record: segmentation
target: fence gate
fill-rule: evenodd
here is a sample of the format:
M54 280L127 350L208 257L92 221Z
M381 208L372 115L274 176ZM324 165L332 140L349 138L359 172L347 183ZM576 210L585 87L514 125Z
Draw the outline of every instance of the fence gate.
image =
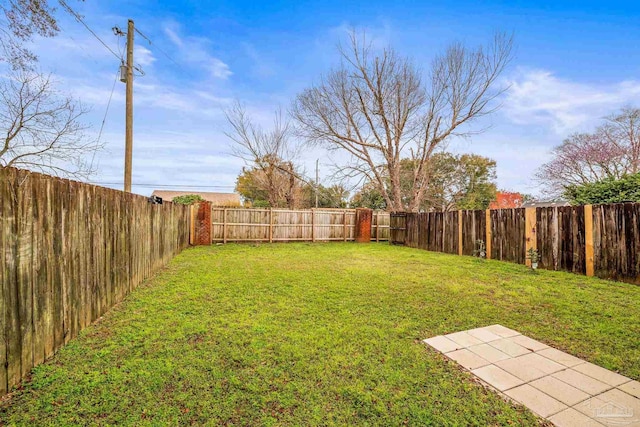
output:
M391 244L401 245L405 245L406 235L406 218L407 214L402 212L391 212L390 215L390 227L389 240Z

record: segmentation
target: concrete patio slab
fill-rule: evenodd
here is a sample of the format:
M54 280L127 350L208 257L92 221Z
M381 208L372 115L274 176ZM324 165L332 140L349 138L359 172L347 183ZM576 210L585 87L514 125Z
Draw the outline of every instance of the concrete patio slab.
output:
M471 335L484 343L501 339L502 337L492 332L486 328L477 328L467 331Z
M464 347L447 338L443 336L437 336L427 339L423 340L423 342L429 345L439 351L445 353L453 351L464 348Z
M503 337L510 337L518 335L522 335L518 332L498 324L494 325L491 325L485 328L488 330L499 336Z
M530 383L532 386L565 404L569 406L572 406L589 398L590 395L574 387L551 376L546 376Z
M618 386L632 380L623 376L591 363L584 363L582 364L576 365L573 369L584 374L603 382L612 386Z
M474 374L488 384L500 391L504 391L515 387L524 383L523 381L494 365L487 365L487 366L471 371Z
M583 360L556 349L552 348L546 348L539 351L537 353L556 362L568 367L572 367L579 364L586 363Z
M507 354L512 357L515 357L530 353L533 352L532 351L514 342L508 338L503 338L503 339L491 342L488 344Z
M527 382L537 379L564 369L563 365L559 364L534 353L523 355L494 363L499 367L519 378Z
M640 382L636 381L630 381L619 386L618 389L619 389L637 398L640 398Z
M470 346L477 345L483 343L479 339L475 338L467 332L459 332L446 335L444 336L459 345L463 346L465 348Z
M510 336L510 340L518 344L531 351L537 351L550 348L545 344L540 342L523 335L519 335L511 337Z
M526 406L538 415L546 418L563 410L568 409L568 406L555 399L543 392L527 384L506 391L506 394L514 400Z
M594 419L602 424L607 425L640 426L640 400L617 389L613 389L574 406L574 408L585 415Z
M553 375L554 377L583 391L591 395L596 395L612 388L610 386L597 380L572 369L567 369Z
M487 344L481 344L476 346L468 347L468 349L486 360L492 363L502 360L508 359L512 357L491 346Z
M501 392L510 399L527 407L533 412L560 427L585 426L640 426L640 382L631 379L561 351L500 325L492 325L425 339L424 342L467 369L489 387Z
M559 427L600 427L604 426L604 425L572 408L569 408L561 412L550 417L549 420L555 425Z
M467 349L462 349L447 353L448 357L454 360L467 369L472 370L489 364L491 363L478 355L472 352Z

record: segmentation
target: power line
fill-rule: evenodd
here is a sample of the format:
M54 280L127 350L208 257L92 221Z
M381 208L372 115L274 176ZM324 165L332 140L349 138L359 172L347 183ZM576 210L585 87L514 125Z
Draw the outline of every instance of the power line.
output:
M116 72L114 80L111 91L105 111L105 113L101 125L97 140L97 145L99 145L100 141L106 121L113 95L120 71L119 67ZM95 158L96 151L94 151L91 162L91 168L93 165Z
M230 185L226 186L222 185L201 185L179 184L143 184L133 183L132 186L142 187L165 188L236 188ZM122 185L122 182L93 182L91 181L87 183L98 185Z
M115 76L110 95L108 101L103 119L101 125L98 137L98 142L99 142L103 131L107 116L110 106L117 81L120 74L120 68L118 68L118 69Z
M136 27L135 31L142 37L146 40L148 41L149 45L152 45L166 57L176 65L181 68L182 68L182 66L168 54L156 44L152 42L152 40L138 29Z
M76 12L63 0L59 0L60 3L67 12L69 13L90 32L101 44L119 60L121 61L124 59L120 56L103 41L84 21L80 15Z

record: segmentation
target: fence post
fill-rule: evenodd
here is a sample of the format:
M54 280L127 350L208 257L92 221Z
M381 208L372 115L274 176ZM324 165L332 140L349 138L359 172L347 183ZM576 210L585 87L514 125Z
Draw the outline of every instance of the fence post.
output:
M343 224L344 224L343 228L343 232L344 242L348 241L347 240L347 210L346 208L343 212Z
M312 218L311 231L311 235L312 243L316 242L315 241L315 208L313 208L311 209L312 213Z
M525 208L525 247L526 253L525 264L530 267L531 265L531 261L528 257L528 253L530 249L537 250L536 227L536 208Z
M379 242L379 216L380 212L378 211L376 211L375 218L375 230L376 230L375 234L376 242Z
M458 210L458 253L459 255L463 255L463 225L462 220L463 216L463 212L462 210Z
M212 245L212 209L211 202L201 202L192 206L192 222L191 226L193 239L193 245Z
M270 206L269 211L269 243L273 243L273 210Z
M225 207L223 210L223 243L226 244L227 242L227 210Z
M492 230L490 210L488 208L485 212L486 218L485 224L486 228L485 237L485 243L486 259L491 259L491 250Z
M189 244L191 245L195 245L195 205L193 204L191 205L190 206L190 227Z
M585 205L584 208L585 234L585 272L586 276L594 276L594 251L593 220L593 212L592 205Z
M371 239L372 210L365 208L356 208L356 214L355 241L358 243L370 243Z

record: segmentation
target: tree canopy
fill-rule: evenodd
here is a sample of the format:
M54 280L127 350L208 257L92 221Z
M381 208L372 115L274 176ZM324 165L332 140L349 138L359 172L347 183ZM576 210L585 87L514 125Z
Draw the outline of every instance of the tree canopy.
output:
M446 152L438 152L433 155L428 166L429 184L424 193L424 198L420 206L420 211L446 211L460 209L487 209L491 201L495 199L496 191L496 162L491 159L473 154L456 155ZM351 207L368 207L376 209L387 209L386 201L376 185L368 181L354 196L351 201ZM401 193L403 201L410 199L413 190L412 183L413 159L401 159Z
M630 202L640 202L640 173L626 175L618 179L612 178L608 178L595 182L578 185L571 185L567 187L564 194L572 204L580 205L589 204L600 204Z

